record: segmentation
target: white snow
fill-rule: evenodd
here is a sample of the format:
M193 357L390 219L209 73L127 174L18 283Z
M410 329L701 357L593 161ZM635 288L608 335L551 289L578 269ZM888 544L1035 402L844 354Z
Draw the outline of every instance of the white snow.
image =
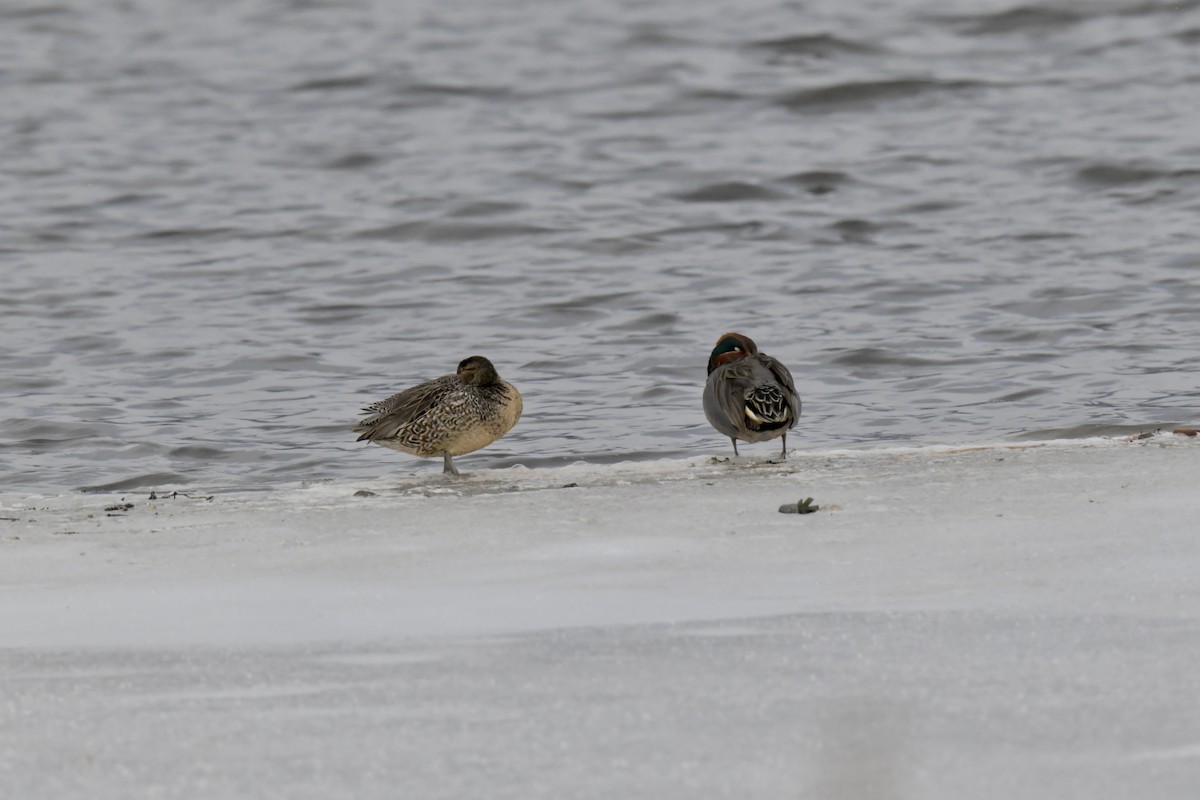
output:
M751 457L475 472L454 480L430 470L354 483L318 483L289 490L147 500L150 491L117 495L0 496L0 782L5 797L207 797L1048 798L1189 797L1200 781L1200 441L1166 434L1149 439L795 453L784 464ZM822 509L813 515L780 514L777 507L811 495Z

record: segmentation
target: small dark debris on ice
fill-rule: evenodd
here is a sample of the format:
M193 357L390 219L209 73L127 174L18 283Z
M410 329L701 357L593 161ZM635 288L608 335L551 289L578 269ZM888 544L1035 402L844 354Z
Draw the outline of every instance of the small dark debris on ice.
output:
M806 514L816 512L821 507L814 504L812 496L801 500L796 503L789 503L781 505L778 509L780 513L791 514Z

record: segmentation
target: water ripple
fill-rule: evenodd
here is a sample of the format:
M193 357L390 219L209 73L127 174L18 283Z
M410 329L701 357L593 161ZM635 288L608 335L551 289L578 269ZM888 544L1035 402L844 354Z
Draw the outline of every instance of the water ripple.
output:
M690 191L676 195L677 199L687 202L706 203L757 200L777 200L787 198L787 194L764 186L738 181L732 181L706 185Z
M774 102L793 112L830 112L874 107L879 104L933 94L945 94L962 92L988 86L983 82L968 80L944 80L904 78L886 80L846 82L783 93L774 97Z
M998 12L959 16L951 15L935 17L934 21L958 27L964 35L975 36L1004 35L1022 33L1031 33L1037 35L1080 24L1088 18L1087 12L1068 9L1063 7L1020 6Z
M1132 163L1101 162L1087 165L1078 169L1075 174L1076 180L1089 187L1119 187L1159 181L1175 181L1179 180L1200 181L1200 168L1178 169L1167 169L1157 168L1146 164Z
M878 54L885 49L875 45L827 34L801 34L751 42L749 46L766 50L783 55L825 59L845 54Z
M555 233L552 229L533 225L454 223L431 221L413 221L359 231L354 236L366 239L383 239L397 241L419 240L429 242L442 242L469 241L521 236L540 235Z
M1195 246L1199 113L1194 58L1200 1L990 5L909 0L869 5L817 0L798 5L751 0L736 13L701 3L544 5L536 15L472 0L450 12L444 5L230 0L219 15L203 4L172 4L170 24L136 6L31 2L0 8L0 77L9 114L0 130L0 337L4 394L0 478L7 487L131 489L146 485L240 486L440 468L354 439L350 429L360 407L482 352L526 395L526 416L501 442L463 459L465 469L698 455L727 449L699 408L708 352L722 330L743 330L793 369L805 409L790 445L806 448L1138 431L1147 424L1198 422L1200 265Z

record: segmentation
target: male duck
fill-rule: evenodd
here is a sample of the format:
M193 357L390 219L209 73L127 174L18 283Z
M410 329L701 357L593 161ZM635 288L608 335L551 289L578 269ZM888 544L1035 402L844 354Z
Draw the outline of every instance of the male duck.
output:
M486 358L476 355L461 361L455 375L445 375L410 388L364 409L367 416L352 429L360 434L358 441L365 440L421 457L444 457L444 473L459 475L451 457L469 453L487 446L501 437L515 425L523 411L522 397L515 387L500 378L493 364Z
M801 405L790 371L775 358L759 352L755 343L743 334L729 332L719 338L708 362L708 376L703 396L704 411L709 422L717 431L729 437L738 456L737 440L757 442L783 437L782 457L786 457L786 432L794 426L801 412Z

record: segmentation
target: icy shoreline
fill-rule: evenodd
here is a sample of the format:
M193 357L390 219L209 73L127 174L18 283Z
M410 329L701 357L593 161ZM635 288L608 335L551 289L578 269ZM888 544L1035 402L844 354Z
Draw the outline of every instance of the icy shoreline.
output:
M0 497L4 536L0 579L9 597L0 612L0 630L13 646L245 644L298 642L376 636L495 634L543 628L710 619L845 607L886 611L921 606L1034 605L1046 599L1048 581L1059 587L1096 577L1080 570L1079 555L1109 545L1132 559L1145 558L1145 534L1190 544L1200 504L1193 487L1200 451L1194 440L1164 434L1144 441L1111 440L795 453L789 460L708 458L533 470L483 470L457 480L433 472L350 483L322 481L287 491L219 494L66 494L49 497ZM804 516L778 514L779 505L812 496L822 511ZM1085 599L1089 606L1108 590L1097 584Z
M285 491L148 499L148 495L0 496L1 674L10 690L0 747L0 771L17 796L137 796L688 797L1054 797L1185 796L1200 774L1200 564L1200 442L1166 434L1147 439L802 453L778 464L754 457L480 472L458 482L427 474L354 482L322 482ZM810 495L823 508L812 515L779 514L778 506Z

